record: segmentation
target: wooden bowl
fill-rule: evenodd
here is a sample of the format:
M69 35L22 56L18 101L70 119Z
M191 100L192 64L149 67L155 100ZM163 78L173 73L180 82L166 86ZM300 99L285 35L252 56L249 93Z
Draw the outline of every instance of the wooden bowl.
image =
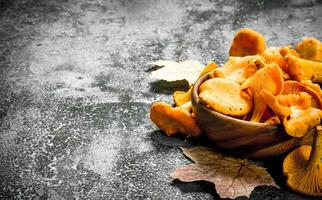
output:
M193 111L195 115L198 124L203 133L208 138L217 145L225 149L231 150L238 154L242 155L246 157L257 158L276 156L289 151L297 147L301 144L301 139L288 136L284 131L283 127L261 123L247 121L238 119L228 116L222 114L210 109L201 103L199 99L199 86L209 78L207 74L198 79L196 83L194 84L191 98Z

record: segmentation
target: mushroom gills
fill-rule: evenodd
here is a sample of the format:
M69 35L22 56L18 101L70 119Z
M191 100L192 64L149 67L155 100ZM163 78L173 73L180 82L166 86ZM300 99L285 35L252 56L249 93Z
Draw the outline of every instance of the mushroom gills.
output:
M248 86L251 92L253 99L254 103L254 107L251 119L251 121L255 122L259 122L260 121L265 110L267 105L262 96L261 97L261 92L262 90L266 90L270 92L274 95L276 95L280 94L283 88L284 80L282 76L282 72L279 67L275 64L269 64L271 65L267 65L256 72L251 79L248 84Z
M283 163L283 173L287 178L287 186L293 190L300 193L307 195L314 196L322 196L322 166L321 159L322 153L320 145L321 145L322 141L321 142L322 129L319 125L315 129L314 137L312 147L309 145L303 145L295 150L288 154Z

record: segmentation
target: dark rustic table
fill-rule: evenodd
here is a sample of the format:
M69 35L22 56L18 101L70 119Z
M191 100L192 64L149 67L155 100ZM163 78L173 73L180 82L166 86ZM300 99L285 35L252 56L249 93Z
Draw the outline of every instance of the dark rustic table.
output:
M188 140L182 137L168 138L158 131L149 119L149 108L152 102L160 99L171 103L171 92L188 88L187 83L181 81L170 83L149 79L151 68L147 63L160 59L179 61L190 59L198 60L204 64L213 59L218 63L222 63L227 59L228 49L234 33L243 27L250 27L265 35L268 46L295 45L303 36L314 36L321 40L322 14L322 0L269 1L179 0L99 0L0 0L0 199L218 199L219 197L213 189L213 185L205 182L187 183L172 181L169 175L175 168L191 162L180 153L179 147L196 145L198 141ZM272 161L263 162L273 176L280 188L262 186L255 189L251 195L250 199L309 199L288 190L285 186L285 180L281 175L281 158L277 158Z

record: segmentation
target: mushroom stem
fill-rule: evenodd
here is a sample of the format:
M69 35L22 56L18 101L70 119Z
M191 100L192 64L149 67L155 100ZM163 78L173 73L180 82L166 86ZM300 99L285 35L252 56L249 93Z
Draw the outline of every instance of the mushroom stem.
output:
M317 126L315 130L313 144L312 143L312 148L307 166L309 166L317 164L317 165L321 164L321 160L322 152L320 147L322 136L321 138L322 132L322 126Z
M255 96L254 97L254 107L252 116L250 121L257 122L259 122L261 119L264 112L266 108L266 104L262 97L258 95L257 95Z
M265 89L261 91L261 95L262 97L270 108L272 109L274 113L280 117L286 117L290 115L291 113L291 109L288 107L280 105L280 104L277 98L272 94L266 90Z

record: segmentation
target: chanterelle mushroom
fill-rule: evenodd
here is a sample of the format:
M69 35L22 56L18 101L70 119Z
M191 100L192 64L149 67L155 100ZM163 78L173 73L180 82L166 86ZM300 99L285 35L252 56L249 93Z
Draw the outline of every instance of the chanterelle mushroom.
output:
M295 191L306 195L317 196L322 196L322 164L321 162L322 150L320 146L322 143L321 137L322 133L322 129L319 125L315 131L314 139L312 147L308 145L304 145L296 149L288 155L285 159L283 163L283 172L287 179L287 183L288 187Z
M280 49L282 48L276 47L270 47L266 49L265 50L261 55L261 56L265 58L267 64L273 63L273 62L277 63L282 70L285 71L287 70L286 64L285 60L284 60L282 55L280 53Z
M195 118L192 117L190 113L191 109L191 102L188 102L182 106L173 108L172 106L166 103L162 102L156 102L151 106L150 113L150 117L153 122L163 131L169 136L180 133L195 137L200 136L201 132L196 122Z
M288 64L288 69L290 74L295 80L299 81L308 80L312 80L312 82L318 83L322 83L322 63L314 61L308 60L291 55L287 55L283 58L285 58L285 60Z
M279 53L280 51L280 54L284 57L287 55L292 55L296 57L301 57L300 55L297 51L292 48L292 46L287 46L280 48Z
M235 81L241 84L242 83L248 78L252 76L258 69L260 64L265 62L265 60L262 56L256 55L255 56L235 57L231 56L228 60L222 67L215 69L213 73L214 77L220 77Z
M291 115L283 120L283 124L288 135L295 137L301 137L305 135L308 131L309 130L320 123L322 115L322 111L320 109L312 108L312 107L305 109L299 109L295 106L291 106L291 111L292 109Z
M211 61L205 66L205 67L201 73L200 72L199 78L209 72L217 68L218 66L215 62Z
M288 47L270 47L266 49L265 50L261 55L261 56L265 58L267 64L273 63L277 63L280 68L282 69L283 73L283 77L286 81L287 80L291 79L291 76L289 74L288 66L284 58L281 53L281 52L286 55L290 54L294 55L296 53L294 49L293 51L290 46L286 46Z
M322 109L322 99L319 93L321 90L319 86L317 85L311 84L310 85L308 81L307 84L289 80L287 81L285 81L284 84L283 90L281 94L283 95L296 94L301 94L299 93L304 92L306 93L312 97L312 107L318 108Z
M309 38L304 38L301 42L297 44L296 49L296 51L300 54L302 58L307 59L314 61L321 62L322 60L322 42L317 39L312 37L307 37Z
M199 90L199 97L202 102L214 110L223 114L234 116L241 116L245 115L251 111L252 107L252 101L250 97L247 93L242 91L240 86L237 82L230 80L222 78L212 78L214 79L209 79L200 85Z
M249 82L248 86L251 92L254 102L254 106L253 113L251 119L251 121L258 122L260 121L264 112L266 108L266 104L261 95L261 91L265 89L266 90L274 95L278 95L282 91L284 82L281 69L275 63L271 63L273 64L267 65L256 72L251 78Z
M281 105L279 101L278 102L278 98L268 91L264 89L264 90L261 91L261 96L266 103L273 111L276 115L283 118L289 116L291 113L291 109L288 107Z
M261 93L264 100L267 104L274 112L277 115L283 120L283 124L285 128L287 134L293 137L301 137L305 135L309 130L319 124L322 116L322 111L319 109L311 107L311 101L312 97L308 93L304 92L294 93L282 95L275 96L269 92L264 89Z
M313 83L311 80L304 80L306 81L301 81L300 83L311 88L312 89L317 92L317 95L318 93L321 99L322 97L322 91L320 85L318 84Z
M230 56L243 56L254 55L262 53L265 49L266 48L265 39L261 34L251 29L247 28L243 28L238 32L236 34L231 45L229 52Z

